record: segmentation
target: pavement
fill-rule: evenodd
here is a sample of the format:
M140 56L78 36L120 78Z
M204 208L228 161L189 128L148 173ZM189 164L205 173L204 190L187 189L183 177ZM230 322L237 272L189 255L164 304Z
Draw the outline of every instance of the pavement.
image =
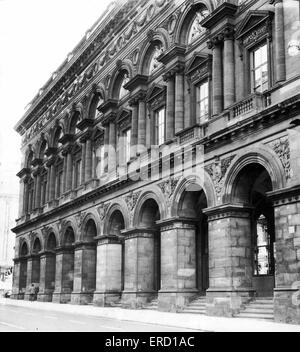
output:
M117 308L106 308L91 306L81 306L66 304L61 304L37 302L20 301L0 298L0 327L1 325L1 319L6 311L13 309L17 315L19 308L24 309L32 315L39 315L48 316L49 319L44 322L46 330L51 315L58 319L60 314L69 316L71 315L76 316L77 322L82 321L86 326L80 326L78 331L88 331L89 327L88 322L96 318L102 318L101 329L97 331L164 331L174 331L225 332L300 332L300 325L296 325L282 324L263 320L235 318L212 317L201 315L172 313L147 310L134 310ZM56 323L51 331L62 331L64 328L69 331L64 322L60 330ZM12 322L4 323L3 327L7 324L18 326ZM76 321L72 319L68 319L69 323ZM97 326L97 323L93 322L92 327ZM73 332L74 327L69 327ZM22 316L18 313L17 317ZM129 323L133 324L131 328ZM114 321L114 325L110 324Z

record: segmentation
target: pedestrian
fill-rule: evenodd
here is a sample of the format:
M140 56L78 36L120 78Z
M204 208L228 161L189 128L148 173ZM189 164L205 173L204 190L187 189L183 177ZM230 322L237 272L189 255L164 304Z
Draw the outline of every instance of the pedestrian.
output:
M38 293L39 291L39 287L37 286L35 286L34 291L34 300L37 300Z
M35 295L35 288L34 284L31 284L31 286L29 290L30 300L30 301L34 301Z

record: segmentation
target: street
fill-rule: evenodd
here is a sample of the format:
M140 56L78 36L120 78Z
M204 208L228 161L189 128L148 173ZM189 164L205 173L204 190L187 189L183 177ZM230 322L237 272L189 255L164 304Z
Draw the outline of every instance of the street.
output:
M7 305L0 305L0 332L192 332L198 330L192 330L156 325L142 323L138 322L120 321L116 319L111 319L103 317L98 317L60 312L55 312Z

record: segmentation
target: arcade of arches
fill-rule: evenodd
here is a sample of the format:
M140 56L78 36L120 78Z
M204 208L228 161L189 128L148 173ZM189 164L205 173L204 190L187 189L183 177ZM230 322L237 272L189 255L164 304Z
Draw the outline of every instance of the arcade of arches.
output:
M102 221L89 215L83 222L80 229L68 221L63 227L60 241L51 229L44 239L36 237L29 243L23 239L19 248L20 256L15 262L15 274L14 291L18 298L29 298L28 287L33 283L39 286L38 300L66 303L81 304L93 303L101 306L121 304L126 307L142 307L158 297L158 306L160 310L173 311L180 309L197 296L207 296L207 313L213 315L232 314L238 310L241 304L254 296L267 297L272 296L275 285L275 219L273 206L268 195L273 189L271 177L265 167L257 163L249 163L237 172L231 186L231 192L224 196L224 204L216 207L209 207L207 196L203 188L196 184L186 182L183 187L177 189L172 197L176 215L166 218L161 200L154 194L142 193L135 207L135 225L128 228L128 215L120 204L112 206ZM224 298L220 306L216 297L220 297L221 291ZM81 236L76 235L81 230Z

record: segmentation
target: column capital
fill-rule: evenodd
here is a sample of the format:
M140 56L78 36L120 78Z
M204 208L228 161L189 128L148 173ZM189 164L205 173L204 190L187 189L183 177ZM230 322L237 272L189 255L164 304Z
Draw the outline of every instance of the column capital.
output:
M78 250L80 250L90 248L94 248L96 245L96 241L79 241L75 243L75 251Z
M208 49L214 50L215 48L220 46L223 43L224 39L224 33L220 32L222 33L220 33L207 42L207 45Z
M169 68L163 76L163 80L166 81L172 80L175 76L177 74L183 74L185 70L185 64L182 62L177 62L176 64Z
M230 25L226 25L222 32L222 34L225 42L227 40L232 40L234 39L235 31L234 27Z
M24 179L29 175L31 170L29 169L31 168L24 168L22 169L18 172L16 176L20 178L20 179Z
M160 227L162 231L166 231L170 229L183 228L188 229L186 228L193 229L194 229L197 223L197 219L193 218L179 217L172 217L174 218L165 219L157 221L156 224Z
M83 135L82 135L80 139L80 143L86 143L87 140L91 140L92 138L93 131L89 129L90 130L85 131Z
M139 105L137 104L141 101L144 101L146 98L147 92L144 90L139 90L129 101L129 105L132 106Z
M118 236L114 235L101 235L103 236L98 236L95 238L97 241L97 245L99 246L109 244L121 244L123 239Z
M66 155L69 154L72 152L73 148L73 143L68 143L70 144L65 145L62 151L62 155L64 156L68 156Z
M122 231L122 235L124 235L126 240L134 238L152 238L153 236L156 232L156 230L152 228L151 229L147 228L131 228L133 229L124 230Z
M207 215L209 221L218 220L218 219L236 217L240 218L244 217L247 218L250 216L254 209L255 208L249 205L237 204L225 204L220 206L205 209L204 208L203 213Z

